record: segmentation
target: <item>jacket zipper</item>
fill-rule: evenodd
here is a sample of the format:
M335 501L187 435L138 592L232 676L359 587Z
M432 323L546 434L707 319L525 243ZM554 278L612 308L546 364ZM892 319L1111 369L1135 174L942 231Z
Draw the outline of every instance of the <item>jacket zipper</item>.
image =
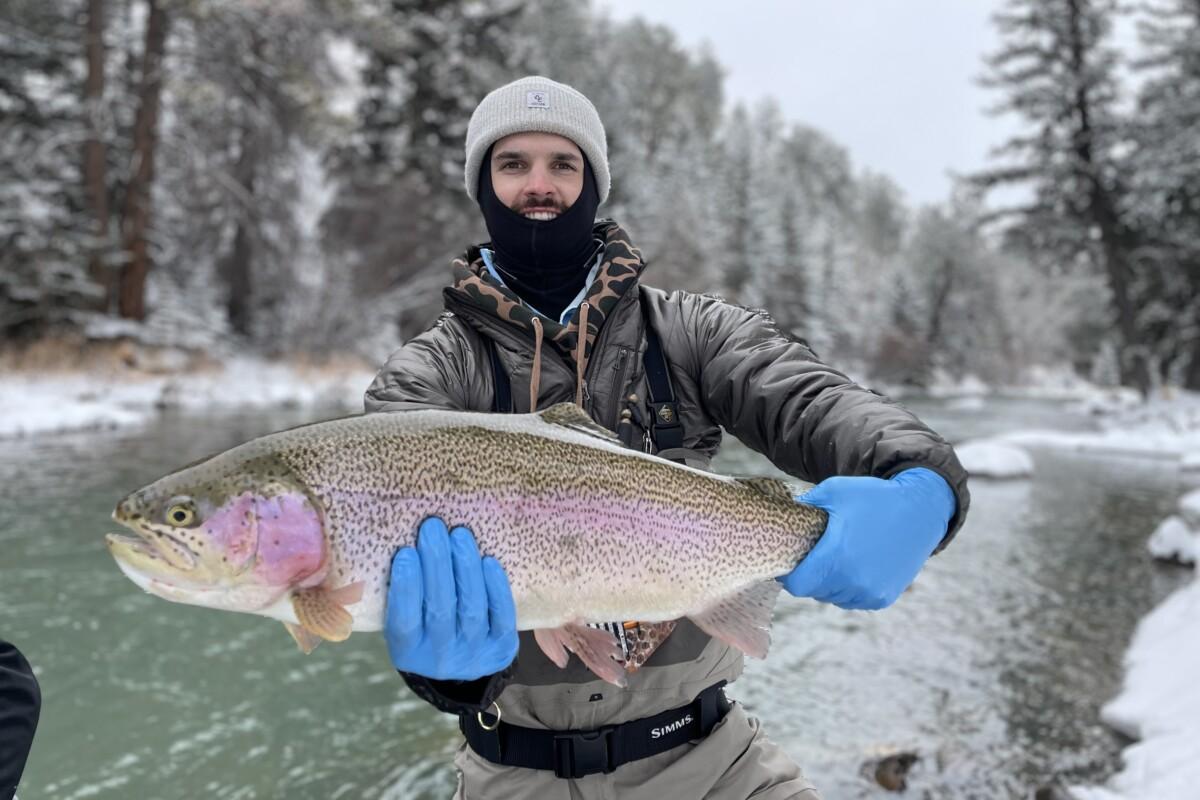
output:
M631 348L623 346L619 348L617 364L615 365L616 375L613 386L613 391L617 401L614 409L611 427L615 431L620 422L622 404L626 398L624 392L633 360Z

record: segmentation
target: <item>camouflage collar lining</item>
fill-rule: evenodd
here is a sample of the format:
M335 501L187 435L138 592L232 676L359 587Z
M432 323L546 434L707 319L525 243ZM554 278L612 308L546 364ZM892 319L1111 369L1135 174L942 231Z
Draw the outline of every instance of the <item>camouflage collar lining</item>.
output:
M584 364L589 360L597 335L617 302L637 281L645 265L640 252L632 243L627 233L613 220L602 220L595 228L595 234L605 242L601 266L584 299L590 306L587 323ZM477 247L472 247L461 257L452 261L453 283L446 291L469 305L480 309L533 335L534 329L532 322L536 312L526 304L512 291L499 283L489 274ZM578 315L574 315L567 325L539 315L545 339L551 342L565 356L573 362L578 338Z

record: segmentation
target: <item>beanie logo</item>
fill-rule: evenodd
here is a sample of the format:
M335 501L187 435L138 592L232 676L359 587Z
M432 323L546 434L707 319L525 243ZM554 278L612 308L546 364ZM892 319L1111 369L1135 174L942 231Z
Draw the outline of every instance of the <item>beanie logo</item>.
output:
M550 109L548 94L542 91L531 91L527 93L527 107L532 108L541 108Z

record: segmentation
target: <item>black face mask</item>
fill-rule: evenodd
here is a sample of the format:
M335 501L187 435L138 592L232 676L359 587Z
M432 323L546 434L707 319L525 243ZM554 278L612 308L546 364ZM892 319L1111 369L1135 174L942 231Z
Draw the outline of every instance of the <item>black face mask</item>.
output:
M583 187L579 197L572 206L551 221L540 221L529 219L507 207L495 194L490 175L491 149L489 148L480 171L478 202L490 235L496 268L508 286L522 299L547 316L557 319L582 288L599 246L592 234L600 197L590 165L584 157Z

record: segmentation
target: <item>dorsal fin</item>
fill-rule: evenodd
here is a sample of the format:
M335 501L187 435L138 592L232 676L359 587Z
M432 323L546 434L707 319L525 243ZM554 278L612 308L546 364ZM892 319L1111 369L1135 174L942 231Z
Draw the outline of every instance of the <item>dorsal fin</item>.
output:
M591 419L586 412L571 402L561 402L537 413L544 421L585 433L610 442L619 444L619 440L614 433Z
M794 500L793 488L785 481L777 478L755 476L757 477L736 477L737 481L747 487L773 498L779 499Z

